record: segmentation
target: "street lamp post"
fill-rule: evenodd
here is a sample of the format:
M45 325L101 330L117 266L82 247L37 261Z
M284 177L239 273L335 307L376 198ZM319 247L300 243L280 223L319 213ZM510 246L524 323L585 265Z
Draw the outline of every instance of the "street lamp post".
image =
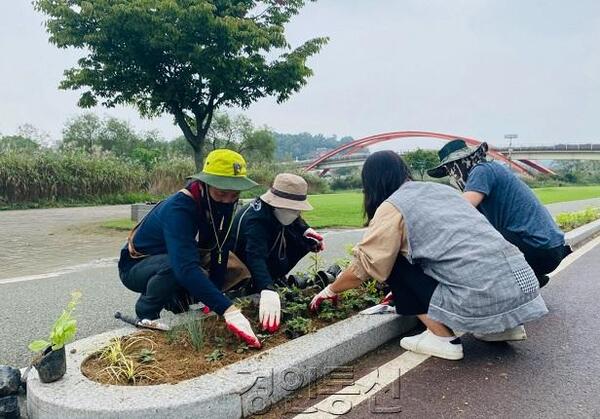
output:
M512 171L512 140L518 138L518 135L516 134L506 134L505 133L504 138L509 140L508 155L509 165L509 167Z

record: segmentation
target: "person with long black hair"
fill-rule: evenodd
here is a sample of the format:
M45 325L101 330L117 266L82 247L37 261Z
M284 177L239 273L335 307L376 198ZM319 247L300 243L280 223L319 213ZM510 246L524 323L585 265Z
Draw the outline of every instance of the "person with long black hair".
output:
M332 283L315 296L309 306L316 311L324 300L336 300L340 292L357 287L370 277L386 283L391 288L398 314L417 316L427 328L422 334L401 339L400 344L404 349L452 360L463 359L462 343L454 332L469 332L484 340L520 340L523 323L536 319L548 312L539 290L538 281L520 251L501 236L478 211L451 188L437 183L413 181L407 165L395 152L381 151L373 154L366 160L362 170L365 215L368 221L368 227L361 241L353 250L354 257L350 266Z

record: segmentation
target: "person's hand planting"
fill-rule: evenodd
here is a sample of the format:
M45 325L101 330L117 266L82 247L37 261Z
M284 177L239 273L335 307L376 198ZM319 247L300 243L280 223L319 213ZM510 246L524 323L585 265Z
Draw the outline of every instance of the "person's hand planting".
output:
M259 309L259 320L262 326L262 330L272 333L278 330L280 326L281 305L279 296L277 292L272 290L263 290L261 293Z
M318 311L322 303L326 300L331 300L332 304L337 305L338 299L338 294L337 294L331 290L331 285L328 285L313 298L309 306L310 310L314 311Z
M311 247L311 251L316 252L324 251L325 249L324 237L313 229L309 228L303 233L303 237L309 242Z
M260 342L254 333L250 324L246 317L243 315L240 309L233 305L227 309L224 314L224 318L228 329L245 342L249 347L256 348L261 348L261 344Z

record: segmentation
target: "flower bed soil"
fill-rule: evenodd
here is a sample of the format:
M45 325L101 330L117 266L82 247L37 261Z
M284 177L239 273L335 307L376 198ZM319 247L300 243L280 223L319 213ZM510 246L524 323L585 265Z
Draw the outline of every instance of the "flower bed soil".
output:
M257 355L266 350L346 318L378 302L384 292L373 283L369 283L359 290L352 290L342 294L339 305L335 308L326 301L318 316L308 312L307 305L315 291L293 289L280 292L283 306L282 312L283 320L281 329L273 334L261 333L258 321L258 307L250 301L240 301L236 302L250 321L262 344L261 350L250 349L228 330L223 320L216 316L203 317L201 314L190 312L188 323L177 326L171 332L143 331L113 340L110 345L89 356L82 364L81 370L86 377L101 384L139 385L173 384L209 373L251 356ZM188 329L190 322L200 322L204 337L203 344L196 349ZM120 354L110 353L106 348L120 344Z

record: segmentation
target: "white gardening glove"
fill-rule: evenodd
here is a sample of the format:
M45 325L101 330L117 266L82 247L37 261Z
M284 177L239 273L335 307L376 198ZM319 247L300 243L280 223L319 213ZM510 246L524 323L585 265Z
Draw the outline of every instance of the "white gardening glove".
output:
M338 301L338 296L335 292L331 291L331 285L328 285L313 298L309 306L311 311L318 311L320 306L324 300L330 300L335 306Z
M250 324L246 317L241 313L240 309L232 305L224 314L224 318L228 329L245 342L249 347L260 348L262 345L254 333Z
M263 290L261 293L259 308L259 321L262 326L262 330L272 333L278 330L280 325L281 307L279 296L277 292L270 290Z
M304 237L315 244L312 247L314 252L324 251L325 249L324 237L313 229L312 228L308 228L303 234Z

